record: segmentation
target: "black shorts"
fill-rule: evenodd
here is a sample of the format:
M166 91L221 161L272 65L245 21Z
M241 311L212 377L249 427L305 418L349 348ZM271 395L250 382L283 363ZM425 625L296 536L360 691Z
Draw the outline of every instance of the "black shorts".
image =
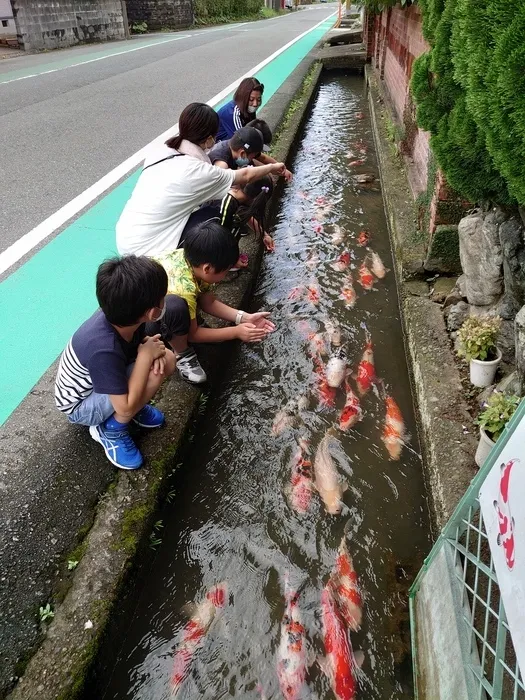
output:
M169 293L165 298L166 312L162 319L156 322L149 322L145 324L145 335L152 336L160 333L164 342L168 343L173 336L183 336L188 334L191 321L187 301L181 297Z

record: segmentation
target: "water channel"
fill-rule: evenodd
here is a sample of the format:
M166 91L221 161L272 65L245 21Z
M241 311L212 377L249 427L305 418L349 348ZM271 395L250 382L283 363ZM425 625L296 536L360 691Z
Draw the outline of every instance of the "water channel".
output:
M345 533L364 600L362 629L351 634L353 648L364 651L364 662L358 676L358 698L390 700L413 697L406 612L406 588L428 548L429 538L422 468L402 336L395 279L379 181L354 175L379 177L363 79L357 76L324 77L301 139L293 165L295 179L284 194L275 228L276 254L266 256L253 307L270 309L278 330L259 346L243 346L236 356L227 381L211 397L188 458L176 476L176 495L163 512L162 542L141 590L115 666L107 682L103 699L163 700L172 697L173 658L188 619L184 606L190 601L201 601L212 585L227 582L227 600L192 660L190 673L176 694L180 699L209 698L282 698L277 673L277 657L284 606L285 572L298 596L312 661L322 652L320 597ZM326 320L340 326L348 367L355 372L369 332L373 343L376 372L403 415L406 434L399 461L391 460L382 440L385 418L385 397L381 384L360 398L364 419L346 432L338 427L346 393L338 388L335 407L321 406L310 334L324 331ZM312 462L321 439L332 425L338 428L330 444L339 472L348 484L340 514L330 515L316 492L306 513L297 513L291 506L287 487L299 438L308 439ZM329 682L316 663L311 664L303 698L333 699ZM278 436L272 433L273 419L289 400L306 395L308 401ZM372 250L379 255L388 271L367 291L358 283L362 263L372 264ZM339 295L351 274L357 298L353 307ZM349 267L343 271L331 267L346 250L350 255Z

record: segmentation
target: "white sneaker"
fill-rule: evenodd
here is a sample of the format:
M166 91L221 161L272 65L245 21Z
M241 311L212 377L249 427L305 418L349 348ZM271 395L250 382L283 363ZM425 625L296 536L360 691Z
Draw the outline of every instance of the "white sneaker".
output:
M180 376L187 381L194 384L201 384L207 381L207 377L205 372L201 366L195 352L192 348L188 348L177 357L177 366Z

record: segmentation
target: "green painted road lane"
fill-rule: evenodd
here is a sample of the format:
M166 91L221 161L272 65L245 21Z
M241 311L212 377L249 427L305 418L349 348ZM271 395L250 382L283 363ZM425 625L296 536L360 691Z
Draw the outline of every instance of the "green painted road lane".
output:
M97 307L95 292L95 276L97 268L102 260L116 253L115 225L139 175L135 172L59 234L0 285L0 339L2 350L0 369L0 425L4 423L59 355L74 331ZM265 85L265 103L273 95L313 47L334 24L332 16L290 47L256 74Z

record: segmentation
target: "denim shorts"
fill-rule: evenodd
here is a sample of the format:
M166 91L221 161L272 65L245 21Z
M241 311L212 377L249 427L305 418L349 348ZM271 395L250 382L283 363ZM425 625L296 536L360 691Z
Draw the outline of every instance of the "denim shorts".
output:
M115 411L108 394L102 394L93 392L83 400L72 412L68 417L69 421L74 424L89 426L99 425L113 415ZM126 373L129 379L135 363L133 361L126 369Z

